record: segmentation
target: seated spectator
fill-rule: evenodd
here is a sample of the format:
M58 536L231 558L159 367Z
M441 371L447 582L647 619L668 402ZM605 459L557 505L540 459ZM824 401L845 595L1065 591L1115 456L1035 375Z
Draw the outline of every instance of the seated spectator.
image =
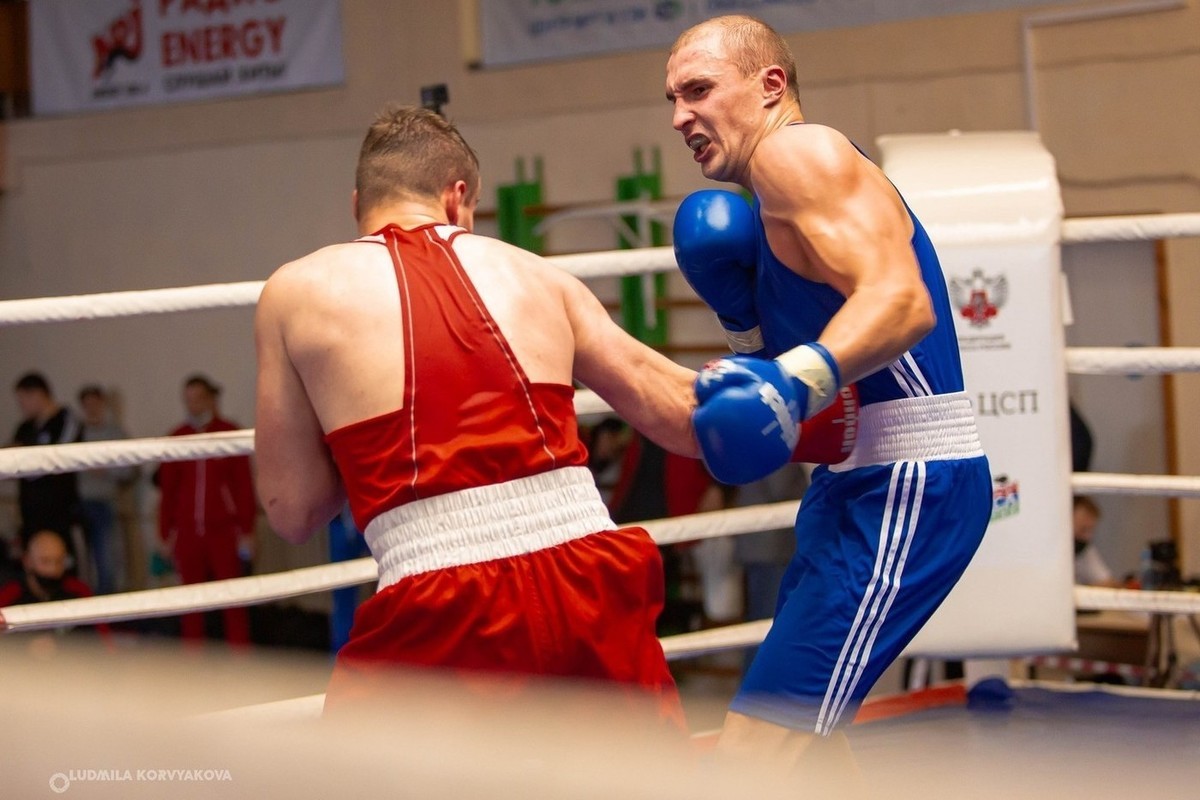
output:
M34 532L29 538L21 560L23 574L0 585L0 610L7 607L45 602L76 599L92 596L92 591L83 581L67 573L68 547L62 535L54 530L45 529ZM54 656L58 635L72 631L69 625L51 631L44 631L29 638L27 644L30 653L42 658ZM89 634L94 630L107 648L112 648L111 632L108 625L102 623L84 631Z
M1073 502L1073 532L1075 557L1074 576L1076 585L1085 585L1109 587L1117 587L1122 584L1116 579L1093 542L1094 532L1100 516L1100 510L1094 501L1084 496L1075 496Z
M31 603L70 599L92 596L92 591L84 582L66 573L68 550L65 540L57 531L44 529L34 533L29 539L22 557L23 575L0 586L0 608Z

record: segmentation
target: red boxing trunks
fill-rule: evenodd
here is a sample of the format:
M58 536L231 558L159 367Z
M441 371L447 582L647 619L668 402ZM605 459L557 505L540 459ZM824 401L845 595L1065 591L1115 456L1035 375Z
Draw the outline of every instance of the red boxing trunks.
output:
M439 667L507 675L536 675L617 683L635 703L657 698L660 716L683 729L683 712L654 627L664 601L662 565L657 547L642 528L592 531L612 525L590 499L596 488L586 468L567 468L502 484L445 495L396 508L368 526L367 538L380 565L381 590L359 608L349 642L340 651L326 698L327 712L371 703L394 666Z

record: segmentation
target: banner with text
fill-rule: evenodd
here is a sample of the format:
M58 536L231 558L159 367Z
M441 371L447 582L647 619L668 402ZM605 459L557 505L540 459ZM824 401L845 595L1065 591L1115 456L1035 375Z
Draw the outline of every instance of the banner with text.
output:
M710 17L736 13L759 17L783 34L831 28L861 26L898 20L997 10L1030 5L1045 5L1045 0L486 0L480 4L483 65L496 66L669 46L683 30Z
M340 0L31 0L29 18L33 113L44 115L218 98L341 84L344 80Z

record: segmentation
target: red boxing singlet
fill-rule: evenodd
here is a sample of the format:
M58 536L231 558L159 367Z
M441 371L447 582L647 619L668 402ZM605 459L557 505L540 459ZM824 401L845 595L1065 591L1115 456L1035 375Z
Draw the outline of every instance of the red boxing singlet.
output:
M392 225L361 242L389 248L399 287L405 351L405 393L400 409L334 430L326 436L356 519L380 567L379 591L359 607L350 639L340 652L326 698L326 710L371 706L397 665L607 681L638 704L650 699L662 720L683 731L682 709L654 627L664 599L662 565L654 541L640 528L615 529L586 466L587 452L578 437L571 385L531 384L451 248L459 227L427 225L408 232Z
M450 246L462 228L431 224L407 231L393 225L359 241L368 246L386 246L392 258L399 288L404 332L406 373L403 403L397 410L333 430L324 437L340 472L357 527L362 531L379 514L413 500L524 477L563 467L587 465L587 453L579 438L573 406L573 386L530 382Z

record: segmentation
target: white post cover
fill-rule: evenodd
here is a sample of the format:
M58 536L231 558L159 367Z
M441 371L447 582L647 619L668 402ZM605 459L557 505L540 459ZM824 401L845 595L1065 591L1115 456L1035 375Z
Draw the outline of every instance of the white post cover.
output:
M954 133L881 137L882 166L928 231L938 251L949 291L961 351L967 392L973 401L982 439L993 473L993 514L984 542L962 581L908 649L911 655L972 656L1010 656L1075 649L1071 526L1070 449L1061 294L1060 234L1063 211L1053 158L1032 132Z

